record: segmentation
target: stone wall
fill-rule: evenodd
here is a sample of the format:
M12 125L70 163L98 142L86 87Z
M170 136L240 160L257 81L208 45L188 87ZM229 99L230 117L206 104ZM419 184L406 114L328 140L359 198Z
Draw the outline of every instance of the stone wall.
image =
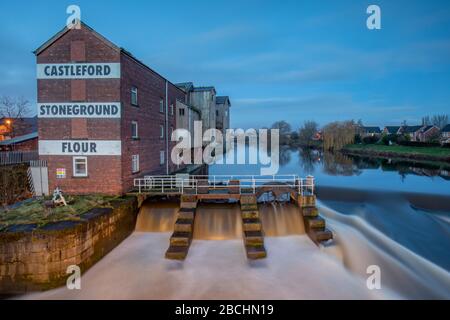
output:
M31 291L48 289L66 284L67 276L67 267L71 265L78 265L83 273L87 270L131 234L135 227L137 212L137 200L133 197L111 202L112 208L95 208L82 215L80 221L66 221L51 223L41 227L34 225L21 225L11 226L4 232L0 232L0 294L13 294Z

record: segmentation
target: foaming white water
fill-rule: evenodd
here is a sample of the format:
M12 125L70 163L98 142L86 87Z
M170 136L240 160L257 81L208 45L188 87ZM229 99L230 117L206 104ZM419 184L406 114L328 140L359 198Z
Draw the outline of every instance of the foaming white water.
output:
M390 288L409 298L450 298L450 273L440 267L416 254L385 235L359 216L342 214L318 202L318 207L321 213L326 219L328 225L332 230L335 236L335 242L338 247L337 254L341 256L346 267L363 277L367 277L366 270L369 265L378 265L381 270L382 285ZM324 251L336 254L336 251L332 251L325 247Z
M161 233L135 232L82 276L82 290L69 290L63 288L27 295L21 298L32 299L364 299L399 298L385 290L381 292L368 290L363 281L344 268L342 264L333 257L323 253L312 243L306 235L282 237L266 237L267 259L258 261L249 262L246 258L242 240L194 240L190 249L188 257L184 262L172 261L164 259L164 252L168 244L170 233Z
M264 227L271 236L266 236L265 243L268 254L267 259L256 261L247 260L242 239L234 237L241 229L236 222L236 213L231 212L231 217L222 216L228 213L220 206L200 206L200 221L212 227L212 232L201 230L193 241L187 258L184 262L166 260L163 255L168 246L171 232L164 232L168 223L173 220L173 210L177 208L176 204L166 205L148 204L139 215L137 230L151 230L151 232L136 231L82 276L82 290L68 290L64 288L26 295L20 298L33 299L378 299L382 298L395 299L402 297L385 288L372 291L367 289L365 280L349 271L338 259L320 250L304 233L304 227L297 207L289 205L261 205L261 213ZM217 228L217 221L229 221L226 229ZM222 241L198 239L200 238L211 239L218 236ZM277 224L270 226L275 219Z

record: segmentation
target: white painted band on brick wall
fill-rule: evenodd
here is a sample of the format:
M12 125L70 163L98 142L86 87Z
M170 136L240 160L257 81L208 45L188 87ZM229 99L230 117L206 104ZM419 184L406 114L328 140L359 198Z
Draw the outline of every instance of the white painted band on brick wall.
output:
M121 118L121 106L120 102L82 102L78 103L64 102L53 102L49 103L37 103L38 111L38 117L41 118Z
M65 64L37 64L37 79L102 79L120 78L120 63L69 63Z
M121 140L39 140L39 155L89 155L106 156L121 155Z

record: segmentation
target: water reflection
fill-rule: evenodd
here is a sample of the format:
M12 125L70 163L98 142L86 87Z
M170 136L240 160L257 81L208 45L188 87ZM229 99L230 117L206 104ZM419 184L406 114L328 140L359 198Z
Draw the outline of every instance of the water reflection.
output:
M297 174L301 176L314 175L318 185L325 186L342 187L368 190L377 189L375 190L444 194L450 194L449 182L450 178L450 163L417 162L398 159L371 158L358 156L351 156L336 152L326 152L314 149L295 149L283 147L279 151L280 166L278 174ZM231 174L238 175L251 174L258 175L261 171L261 165L224 165L215 164L208 167L211 175ZM248 152L258 152L252 149L248 147Z

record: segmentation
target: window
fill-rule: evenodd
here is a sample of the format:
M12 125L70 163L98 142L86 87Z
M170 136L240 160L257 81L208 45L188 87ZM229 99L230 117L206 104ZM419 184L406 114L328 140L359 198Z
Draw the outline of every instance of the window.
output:
M135 173L139 172L139 155L132 155L132 173Z
M86 177L88 176L87 163L87 157L74 157L73 160L73 173L74 177Z
M139 105L138 104L138 91L137 87L133 87L135 86L131 87L131 104L135 106Z
M160 151L160 165L163 165L165 162L165 153L164 151Z
M133 139L137 139L139 137L138 134L138 125L137 121L132 121L131 124L131 134Z
M219 112L220 111L216 110L216 117L219 117Z
M159 109L161 110L158 110L162 113L164 113L164 99L161 98L160 100L160 104Z
M164 125L160 125L160 138L163 139L164 137Z
M175 127L171 126L171 138L173 136L174 128Z
M180 116L184 116L185 114L185 109L184 108L180 108L179 110L179 114Z
M174 114L174 106L172 103L170 106L170 113L172 117Z

